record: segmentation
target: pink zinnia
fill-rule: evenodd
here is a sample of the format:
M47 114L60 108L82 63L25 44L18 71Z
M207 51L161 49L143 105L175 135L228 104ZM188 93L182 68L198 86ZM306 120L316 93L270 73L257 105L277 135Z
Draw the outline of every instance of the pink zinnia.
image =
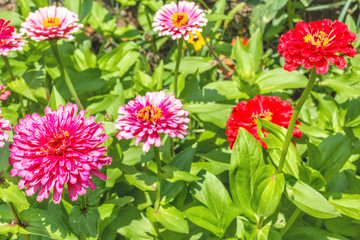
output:
M0 88L0 102L1 100L5 100L7 99L10 94L11 96L11 92L7 90L8 91L4 91L6 88L6 86L1 83Z
M196 31L202 32L201 27L205 26L208 20L205 18L205 14L203 10L196 6L194 2L181 1L177 4L174 2L165 5L159 10L155 14L153 26L155 31L160 31L159 36L166 36L171 35L173 40L183 37L186 41L190 38L189 31L196 37Z
M32 40L38 41L50 39L64 38L69 40L73 40L73 36L69 34L79 31L78 30L84 26L78 23L79 19L76 14L63 7L58 7L53 6L41 8L34 12L29 14L25 21L21 25L22 27L20 31L27 34Z
M48 106L45 110L45 115L41 118L37 113L30 115L26 115L25 119L20 119L19 124L14 127L15 134L14 143L10 145L10 164L14 166L10 173L14 176L22 177L18 184L21 190L26 187L26 195L31 196L40 189L36 199L40 202L45 198L47 199L51 190L53 189L53 200L56 204L60 202L65 183L67 183L68 192L71 200L76 201L78 196L86 193L86 188L97 189L91 178L91 174L103 180L107 179L106 175L96 170L102 168L102 165L111 163L111 158L103 155L106 153L106 147L98 147L108 139L107 135L103 133L104 129L100 123L95 123L93 115L86 119L84 115L85 111L81 110L77 115L78 106L74 104L69 103L65 106L60 106L56 111L52 111Z
M12 34L15 30L13 26L9 26L7 25L11 22L9 21L5 22L5 20L4 19L0 19L0 39L5 39L9 37L11 37Z
M23 46L24 46L26 41L22 38L21 39L22 34L16 33L14 32L11 36L5 39L0 39L0 55L8 56L9 51L19 51L23 50Z
M11 131L11 128L10 121L5 119L2 117L0 117L0 148L4 147L5 144L4 141L8 141L9 139L9 135L2 130ZM0 108L0 113L1 115L2 111Z
M169 96L162 92L149 92L144 96L138 96L123 106L120 106L118 112L120 115L116 121L115 128L120 130L117 134L117 139L130 139L136 137L135 144L136 146L145 138L142 150L148 152L152 144L159 148L161 144L161 139L158 133L163 133L168 134L171 138L178 137L182 139L187 135L186 129L189 127L182 123L187 123L191 120L185 116L188 116L188 112L181 109L182 105L180 100L176 99L174 95Z

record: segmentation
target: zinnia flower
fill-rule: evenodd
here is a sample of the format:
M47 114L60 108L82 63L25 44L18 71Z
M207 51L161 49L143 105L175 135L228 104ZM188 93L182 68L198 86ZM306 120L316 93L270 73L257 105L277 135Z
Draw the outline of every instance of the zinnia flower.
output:
M159 148L161 144L161 139L158 133L163 133L168 134L171 138L178 137L182 139L187 135L186 129L189 127L182 123L187 123L191 120L187 117L189 112L181 110L182 104L180 100L176 99L174 95L169 96L162 92L149 92L144 96L138 96L123 106L120 106L118 111L119 115L116 121L115 128L120 130L117 134L117 139L130 139L136 137L135 145L138 145L144 138L144 143L142 149L143 151L148 152L152 144Z
M0 55L7 56L10 50L11 51L20 51L24 48L21 46L24 46L26 41L22 38L20 37L23 35L15 32L11 35L4 39L0 39Z
M203 38L202 34L198 31L196 31L196 35L195 33L196 39L194 36L191 32L189 33L190 37L187 41L188 43L193 45L196 51L202 49L202 47L206 45L205 39ZM210 41L209 37L208 39L207 37L206 41Z
M264 119L287 129L293 112L292 106L286 101L281 101L280 97L270 96L265 96L257 95L251 100L246 101L242 101L234 107L232 112L229 117L226 134L230 143L231 150L237 137L239 126L245 129L249 132L261 143L264 148L267 148L266 144L259 138L257 131L257 117ZM302 135L299 129L295 127L293 132L293 136L299 139ZM300 125L301 123L297 121L296 125ZM262 131L265 132L264 128Z
M9 26L7 25L11 22L9 21L5 22L5 20L4 19L0 19L0 39L5 39L9 37L11 37L12 34L15 30L13 26Z
M69 34L77 32L80 28L84 28L82 24L77 23L79 20L78 15L74 13L63 7L50 6L50 7L39 8L38 10L29 14L25 21L21 25L22 27L20 31L27 34L32 40L39 41L43 40L52 39L64 38L69 40L73 40L73 36Z
M11 128L10 121L5 119L2 117L0 117L0 148L4 147L5 144L4 141L8 141L9 139L9 135L2 130L11 131ZM2 111L0 108L0 113L1 115Z
M358 51L349 43L356 41L357 37L355 33L351 32L345 24L336 20L332 23L329 19L323 19L325 20L307 23L301 22L297 23L295 28L281 36L278 48L278 52L285 58L286 62L283 68L288 71L292 71L302 64L304 68L311 69L315 65L317 73L324 74L328 72L328 61L336 65L340 69L347 67L347 61L341 56L335 54L340 53L344 54L350 57L354 57Z
M165 5L159 10L155 14L153 26L155 31L160 31L159 36L166 36L171 35L173 40L183 37L186 41L190 38L189 32L191 32L194 36L198 30L200 32L202 31L201 27L205 26L208 20L205 17L204 11L194 4L196 3L194 2L181 1L177 4L174 2Z
M6 100L11 93L11 92L7 90L8 91L4 91L6 88L6 86L1 83L0 88L0 101L2 100Z
M96 170L102 168L102 165L111 163L111 158L103 155L106 153L106 147L98 147L108 139L107 135L103 133L104 129L100 123L95 123L93 115L86 119L84 115L85 111L81 110L77 115L78 106L74 104L69 103L65 106L60 106L56 111L52 111L48 106L45 110L45 114L42 118L36 113L19 120L19 124L14 127L15 134L14 143L10 145L10 157L9 161L13 168L10 172L12 176L17 176L22 177L18 184L21 190L26 187L26 196L31 196L39 190L37 197L38 202L49 197L49 193L53 188L53 200L55 204L60 202L65 183L67 183L68 192L71 200L76 201L78 196L86 193L86 188L97 189L91 178L91 174L103 180L107 179L106 175Z

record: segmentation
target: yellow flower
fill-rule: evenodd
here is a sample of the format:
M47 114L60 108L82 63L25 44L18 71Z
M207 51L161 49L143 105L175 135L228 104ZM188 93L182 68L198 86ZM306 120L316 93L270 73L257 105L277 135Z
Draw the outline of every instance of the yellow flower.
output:
M196 31L196 37L198 38L194 38L193 34L190 31L189 33L190 37L189 40L187 40L188 43L193 45L195 50L196 50L196 51L201 49L202 47L206 45L205 41L202 35L199 31ZM210 41L209 37L208 39L207 37L206 41Z

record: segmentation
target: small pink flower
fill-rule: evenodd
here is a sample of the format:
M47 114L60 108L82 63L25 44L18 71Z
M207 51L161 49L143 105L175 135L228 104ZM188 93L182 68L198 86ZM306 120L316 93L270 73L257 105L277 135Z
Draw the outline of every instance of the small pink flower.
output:
M0 101L2 100L6 100L8 97L9 96L11 95L11 92L7 90L8 91L4 91L6 88L6 86L1 83L0 88Z
M10 121L5 119L2 117L0 117L0 148L4 147L5 144L4 141L8 141L9 139L9 135L2 130L11 131L11 128ZM0 108L0 113L1 115L2 111Z
M91 178L91 174L103 180L107 179L106 175L98 171L105 164L110 164L112 159L104 155L106 152L106 147L98 147L107 140L108 136L103 133L104 129L101 124L96 123L93 116L86 119L84 115L85 111L81 110L77 115L78 106L74 104L68 103L66 107L60 106L56 111L52 111L48 106L45 110L45 114L42 118L36 113L19 120L19 124L14 127L15 134L14 143L10 145L10 157L9 161L13 168L10 172L12 176L17 176L22 177L18 184L21 190L26 187L26 196L31 196L40 189L36 199L40 202L49 197L49 193L53 188L53 200L56 204L60 202L65 183L67 183L68 192L71 200L76 201L78 196L86 193L86 188L97 189Z
M79 20L78 15L74 13L63 7L50 6L50 7L39 8L38 10L29 14L25 21L21 25L22 27L20 31L27 34L32 40L38 41L50 39L64 38L69 40L73 40L73 36L69 34L77 32L80 28L84 28L82 24L77 23Z
M135 145L138 145L144 138L144 143L142 149L143 151L148 152L153 144L157 147L160 147L161 143L161 139L158 133L163 133L168 134L171 138L178 137L182 139L187 135L186 129L189 127L183 123L187 123L191 120L185 116L188 116L188 112L181 109L182 105L180 100L176 99L174 95L169 96L162 92L149 92L144 96L138 96L123 106L120 106L118 111L119 115L116 121L115 128L120 130L117 134L117 139L130 139L136 137Z
M11 22L9 21L5 22L5 20L4 19L0 19L0 39L5 39L11 37L12 34L15 30L13 26L6 26Z
M165 5L159 10L155 14L153 26L155 31L160 31L159 36L166 36L171 35L173 40L183 37L186 41L190 38L189 31L195 36L197 31L202 32L201 27L205 26L208 20L205 18L205 14L203 10L196 6L194 2L181 1L177 4L174 2Z
M22 38L21 39L22 34L17 33L13 32L11 36L5 39L0 39L0 55L8 56L9 51L19 51L23 50L23 46L24 46L26 41Z

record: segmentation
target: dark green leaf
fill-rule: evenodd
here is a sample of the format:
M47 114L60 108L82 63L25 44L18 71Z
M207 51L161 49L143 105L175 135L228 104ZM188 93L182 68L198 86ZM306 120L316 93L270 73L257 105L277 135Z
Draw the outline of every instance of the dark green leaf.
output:
M50 98L50 102L49 100L48 106L53 110L57 110L57 109L60 105L65 106L66 106L66 102L65 101L62 97L58 91L57 91L55 86L53 86L52 92Z
M74 206L71 211L69 215L69 219L72 227L77 234L85 233L87 237L97 237L98 233L98 223L100 216L99 210L96 208L88 207L84 210L81 209L80 206Z

